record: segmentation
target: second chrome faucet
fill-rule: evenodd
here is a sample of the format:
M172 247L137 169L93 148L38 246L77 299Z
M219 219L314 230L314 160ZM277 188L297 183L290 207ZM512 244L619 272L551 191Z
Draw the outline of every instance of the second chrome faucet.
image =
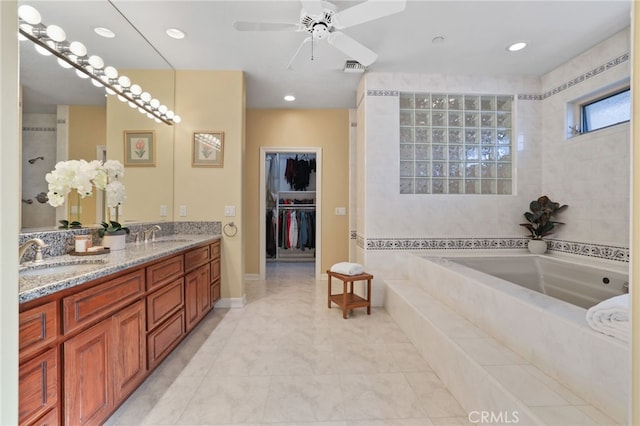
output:
M154 225L149 228L145 229L143 232L143 236L144 242L153 241L155 241L156 232L161 230L162 228L158 225Z

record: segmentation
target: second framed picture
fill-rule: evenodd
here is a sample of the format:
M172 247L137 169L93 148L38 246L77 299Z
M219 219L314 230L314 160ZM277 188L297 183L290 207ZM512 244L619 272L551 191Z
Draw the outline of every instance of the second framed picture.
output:
M125 151L124 162L124 166L133 167L154 167L156 162L155 153L155 131L124 131L124 147Z
M221 131L198 131L193 133L192 150L192 167L223 167L224 139L224 133Z

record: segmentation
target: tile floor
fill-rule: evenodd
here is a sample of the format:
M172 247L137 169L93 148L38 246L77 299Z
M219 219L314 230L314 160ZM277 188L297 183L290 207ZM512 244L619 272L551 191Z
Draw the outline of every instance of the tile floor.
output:
M267 280L246 282L247 304L243 309L214 309L202 322L120 408L108 421L106 425L218 425L393 426L469 425L466 413L383 308L373 308L369 317L364 309L356 309L345 321L338 307L327 309L326 282L314 280L314 265L310 263L268 263Z

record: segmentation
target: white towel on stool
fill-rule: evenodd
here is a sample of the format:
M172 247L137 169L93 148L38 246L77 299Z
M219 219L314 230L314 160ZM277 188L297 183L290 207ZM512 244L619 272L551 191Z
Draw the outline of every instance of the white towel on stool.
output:
M345 275L358 275L364 272L363 266L357 263L343 262L339 262L330 267L330 271L340 274Z
M623 294L605 300L592 307L587 310L586 318L589 325L595 330L623 341L628 342L630 337L629 308L629 294Z

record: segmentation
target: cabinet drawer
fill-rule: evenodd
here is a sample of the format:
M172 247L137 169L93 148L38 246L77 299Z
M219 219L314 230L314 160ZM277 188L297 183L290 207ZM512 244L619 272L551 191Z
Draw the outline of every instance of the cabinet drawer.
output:
M211 285L211 305L213 308L213 306L221 297L220 281L218 280L219 281L214 281Z
M32 421L53 407L57 405L58 378L57 357L57 349L51 349L43 354L19 366L19 421L21 425Z
M181 278L169 284L148 295L146 300L147 306L147 330L152 330L163 321L184 306L184 279Z
M208 261L210 257L209 256L209 246L204 246L189 251L185 253L185 270L188 271Z
M182 339L185 334L185 329L184 310L180 310L156 329L147 335L148 367L150 371L166 357L171 351Z
M63 299L63 310L64 332L67 333L76 330L93 321L105 317L123 307L138 296L144 294L145 282L144 268L98 285Z
M221 276L220 269L220 261L219 259L210 263L210 278L212 282L220 279L220 274Z
M210 259L219 259L220 257L221 252L220 247L220 241L217 241L209 245L210 249Z
M55 341L57 337L58 325L56 302L53 301L40 306L30 309L19 314L19 345L20 361L25 360L31 355Z
M49 412L39 419L33 422L28 424L28 426L56 426L60 424L59 415L57 408L50 410Z
M178 255L155 264L148 267L146 269L147 288L148 290L173 280L184 274L184 258L182 255Z

